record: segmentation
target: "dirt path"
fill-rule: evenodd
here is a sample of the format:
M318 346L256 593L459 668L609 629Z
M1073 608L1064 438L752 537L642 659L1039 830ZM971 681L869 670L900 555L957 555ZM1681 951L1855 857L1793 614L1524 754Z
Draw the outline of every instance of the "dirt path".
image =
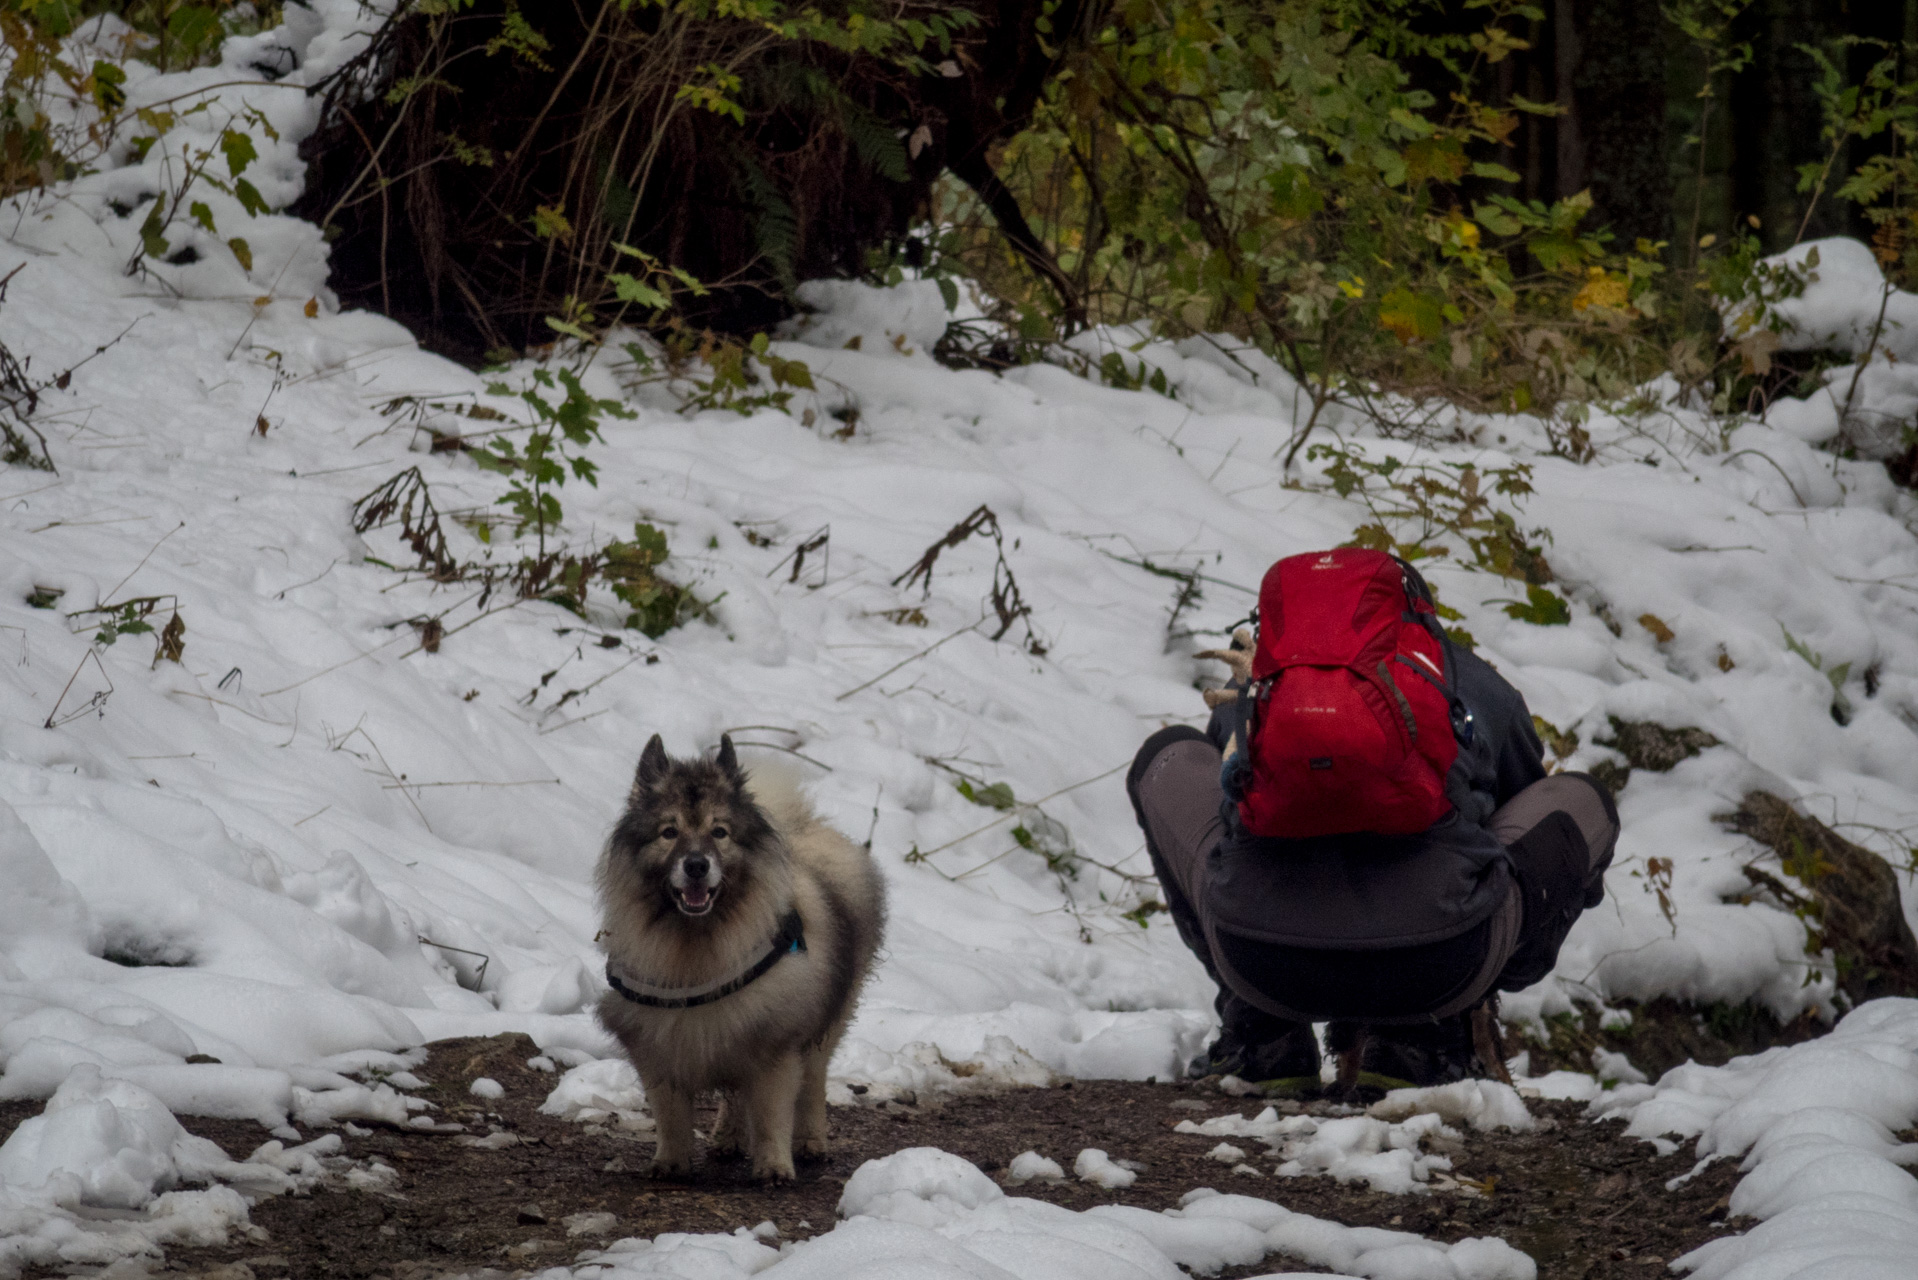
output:
M704 1165L695 1184L658 1184L638 1174L651 1156L651 1137L561 1122L536 1112L556 1078L525 1067L537 1050L522 1036L437 1043L418 1075L433 1083L419 1094L442 1107L434 1115L468 1124L467 1138L497 1126L520 1141L491 1150L461 1143L456 1136L379 1127L346 1141L345 1155L377 1158L398 1174L383 1190L328 1189L261 1202L251 1216L269 1237L214 1249L170 1250L166 1275L221 1280L340 1277L424 1280L485 1269L502 1278L571 1262L578 1252L620 1237L732 1230L771 1221L785 1240L830 1230L843 1182L863 1161L913 1146L935 1146L961 1155L998 1177L1014 1155L1033 1148L1068 1167L1080 1149L1094 1146L1146 1166L1131 1188L1108 1192L1077 1181L1016 1190L1078 1210L1105 1202L1163 1210L1192 1188L1205 1186L1272 1199L1294 1210L1353 1225L1386 1226L1449 1241L1469 1236L1497 1235L1539 1260L1541 1280L1643 1280L1664 1274L1664 1263L1726 1230L1725 1199L1738 1176L1733 1162L1718 1162L1673 1194L1663 1184L1693 1167L1689 1148L1660 1159L1647 1144L1619 1138L1617 1126L1584 1123L1577 1104L1531 1104L1545 1123L1535 1134L1467 1134L1465 1151L1453 1157L1457 1176L1490 1186L1489 1194L1388 1195L1322 1178L1252 1178L1205 1157L1218 1139L1173 1132L1179 1120L1257 1111L1255 1103L1194 1086L1103 1082L944 1099L936 1105L839 1108L832 1111L834 1154L786 1188L756 1187L739 1163ZM184 1125L243 1158L268 1137L256 1124L182 1117ZM566 1218L589 1213L614 1214L615 1226L569 1237ZM480 1075L504 1085L504 1098L482 1103L467 1088ZM1298 1267L1277 1254L1259 1266L1225 1272L1229 1279ZM40 1104L0 1106L1 1138ZM1239 1140L1265 1169L1261 1143Z

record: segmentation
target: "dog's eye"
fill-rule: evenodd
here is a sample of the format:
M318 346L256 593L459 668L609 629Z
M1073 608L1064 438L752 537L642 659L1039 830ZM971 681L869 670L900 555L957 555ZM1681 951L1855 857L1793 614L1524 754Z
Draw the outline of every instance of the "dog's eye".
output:
M659 832L658 838L665 840L676 840L679 834L678 829L670 824L661 828Z
M711 836L716 840L726 840L729 836L729 832L727 828L723 826L717 826L712 829Z

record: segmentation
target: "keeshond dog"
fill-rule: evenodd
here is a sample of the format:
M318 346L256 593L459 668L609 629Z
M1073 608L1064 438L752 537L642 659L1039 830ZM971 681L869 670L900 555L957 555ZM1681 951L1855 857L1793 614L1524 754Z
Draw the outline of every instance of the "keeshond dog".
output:
M597 872L610 991L598 1004L599 1021L619 1040L640 1076L657 1126L654 1177L689 1176L694 1154L695 1096L713 1089L724 1095L710 1148L715 1156L748 1154L755 1178L782 1182L794 1178L794 1156L820 1156L827 1150L825 1074L879 946L884 922L884 889L870 854L820 819L789 777L772 770L742 771L728 736L713 759L671 759L656 734L642 752L624 813L606 844Z

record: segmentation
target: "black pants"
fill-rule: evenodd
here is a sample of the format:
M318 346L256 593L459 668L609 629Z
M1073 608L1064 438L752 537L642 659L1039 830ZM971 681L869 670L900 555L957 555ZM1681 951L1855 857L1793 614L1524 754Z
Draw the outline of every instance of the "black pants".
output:
M1549 776L1526 788L1491 815L1487 825L1510 855L1515 875L1512 890L1489 918L1455 941L1447 958L1464 976L1432 1007L1341 1007L1341 997L1302 1011L1259 981L1258 945L1222 948L1206 904L1209 857L1222 835L1219 749L1195 729L1173 728L1154 735L1142 748L1126 781L1156 870L1179 934L1220 986L1219 1013L1229 1027L1260 1022L1314 1020L1320 1015L1383 1022L1412 1022L1452 1016L1477 1003L1494 989L1521 990L1548 975L1568 931L1582 910L1602 900L1602 877L1611 860L1619 828L1611 798L1587 774L1565 773ZM1355 977L1354 991L1417 984L1404 956L1357 951L1322 953L1326 972Z

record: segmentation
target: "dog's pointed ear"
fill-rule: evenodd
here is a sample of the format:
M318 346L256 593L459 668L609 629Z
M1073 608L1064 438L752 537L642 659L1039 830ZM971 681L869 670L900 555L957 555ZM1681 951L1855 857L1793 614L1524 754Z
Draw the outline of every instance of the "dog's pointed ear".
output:
M643 751L636 770L635 787L651 787L665 777L670 763L660 735L655 733L649 741Z
M744 776L739 766L734 746L729 735L722 735L716 761L717 765L727 778L736 784L744 783Z

